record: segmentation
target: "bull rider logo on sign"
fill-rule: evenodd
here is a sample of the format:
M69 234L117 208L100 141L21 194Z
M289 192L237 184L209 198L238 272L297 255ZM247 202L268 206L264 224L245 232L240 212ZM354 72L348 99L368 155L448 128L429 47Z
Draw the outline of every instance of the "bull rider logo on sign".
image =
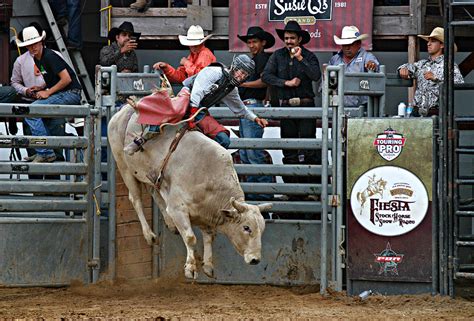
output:
M377 136L373 143L377 150L377 151L381 157L388 161L392 161L398 157L402 151L405 144L405 139L402 134L396 132L396 131L389 127L382 133L377 135Z

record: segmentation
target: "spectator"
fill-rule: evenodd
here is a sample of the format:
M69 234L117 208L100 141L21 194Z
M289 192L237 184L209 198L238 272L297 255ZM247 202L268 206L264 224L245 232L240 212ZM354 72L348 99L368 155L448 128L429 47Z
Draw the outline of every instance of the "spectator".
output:
M267 85L260 79L270 55L264 52L264 50L272 47L275 43L275 37L258 26L249 27L246 35L238 35L238 38L247 44L255 64L255 71L249 77L246 82L242 83L239 88L239 94L244 104L248 107L263 107L267 96ZM243 118L240 121L240 126L239 130L241 138L262 138L264 129L256 123L247 119ZM240 149L240 159L243 164L266 164L265 155L264 150L252 150ZM254 176L250 175L246 177L248 182L255 182L268 183L272 182L272 176ZM246 198L250 200L257 199L270 199L272 195L264 194L258 195L250 194Z
M399 76L404 79L416 79L416 87L413 105L413 114L424 116L438 115L439 111L439 86L444 80L444 28L437 27L433 29L430 35L419 35L417 36L427 41L428 59L422 59L412 64L408 63L398 67ZM455 63L454 68L454 84L465 83L457 65ZM455 44L455 51L457 50Z
M16 92L15 88L14 88L10 86L0 86L0 103L10 103L15 101L17 93Z
M375 71L379 71L379 62L373 54L366 51L362 46L362 40L366 39L369 35L365 34L360 34L359 29L355 26L344 26L342 30L341 39L334 34L334 41L336 44L341 46L341 50L330 59L329 65L335 65L344 64L344 69L345 73ZM344 105L347 107L357 107L364 104L367 104L368 98L367 96L344 96Z
M321 74L317 56L302 46L310 41L310 34L306 31L301 29L300 25L295 21L289 21L286 25L284 29L276 29L278 36L285 42L285 47L275 51L269 59L263 73L262 80L269 85L277 87L277 92L281 107L314 107L314 93L312 85L312 81L319 81ZM315 138L316 132L316 124L314 119L283 119L280 121L281 127L281 138ZM283 150L283 164L320 164L321 155L312 150ZM308 178L304 177L284 177L284 181L288 183L304 183L308 182Z
M201 106L208 108L221 101L228 106L231 111L240 116L256 122L259 126L264 127L269 123L266 120L257 116L244 105L239 96L237 88L254 70L255 66L253 61L247 55L240 55L234 58L230 70L219 64L209 66L203 69L200 73L193 77L188 78L183 84L185 86L178 95L185 94L191 90L190 95L190 113L195 114ZM211 116L202 111L196 116L195 120L199 121L197 125L205 135L216 141L226 148L230 145L229 131ZM159 131L159 125L146 126L143 135L134 139L129 145L125 147L125 152L130 155L139 150L146 141L154 137ZM142 110L139 102L138 104L138 111L143 110L151 115L159 109L152 107L148 108L145 104Z
M81 2L80 0L48 0L55 15L57 20L58 25L64 25L66 20L68 21L67 49L72 49L81 50L83 45L82 41L81 20L81 10L80 6Z
M81 86L78 81L76 74L66 62L57 54L53 51L43 46L43 41L46 35L43 31L41 36L35 26L25 27L21 34L23 41L17 38L17 45L20 47L27 47L28 51L33 54L35 65L43 76L46 84L46 88L36 92L34 96L36 100L31 104L46 104L79 105L81 98ZM41 118L26 118L26 121L30 128L33 136L46 136L50 135ZM37 154L26 159L28 161L39 162L52 162L57 158L53 150L44 148L36 149Z
M24 102L32 102L36 100L36 93L46 87L46 85L43 76L35 64L34 57L33 47L31 46L28 51L23 54L16 59L13 68L11 80L11 84ZM61 118L44 118L43 122L47 129L50 135L57 136L65 136L65 119ZM26 135L31 135L30 129L25 120L23 120L23 133ZM55 152L57 159L64 160L62 149L55 149ZM43 34L43 30L39 24L34 22L29 25L35 27L39 34ZM27 148L28 156L32 156L35 154L35 150L31 148ZM23 41L21 32L19 36L20 41ZM54 51L57 55L61 56L60 52Z
M213 35L204 36L204 32L200 25L192 25L188 30L187 35L185 36L180 35L179 40L182 45L189 46L190 56L181 58L180 62L180 66L176 69L164 62L158 62L154 64L153 69L162 70L171 83L182 83L185 79L194 75L207 66L217 60L213 54L203 43Z
M138 72L138 60L135 51L137 47L137 41L141 34L134 32L134 27L131 22L125 21L119 27L115 27L110 30L108 34L108 38L112 43L108 46L104 46L100 52L100 64L103 66L107 66L116 65L118 72Z

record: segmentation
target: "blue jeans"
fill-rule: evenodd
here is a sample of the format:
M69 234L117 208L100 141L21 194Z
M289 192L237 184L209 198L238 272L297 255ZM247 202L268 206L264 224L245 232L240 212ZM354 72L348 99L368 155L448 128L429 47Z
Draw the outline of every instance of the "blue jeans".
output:
M13 87L9 86L1 86L0 89L0 103L8 103L13 102L17 93L15 89Z
M81 95L78 93L74 93L70 91L61 91L63 92L56 93L52 95L46 99L36 100L31 105L41 104L68 105L80 105ZM50 136L51 134L47 129L42 119L40 118L26 118L25 121L29 125L31 132L33 136ZM53 149L37 148L36 151L38 155L45 156L50 156L54 154Z
M68 44L72 45L78 48L82 47L81 19L80 15L81 13L81 0L48 0L56 17L58 18L63 17L67 17L69 25L68 30Z
M247 119L240 119L240 124L239 129L241 138L262 138L264 129L255 122ZM239 151L241 162L244 164L265 164L265 154L263 150L249 149L240 149ZM268 183L272 182L272 176L253 176L249 175L247 178L247 182L253 182ZM252 200L257 198L262 199L268 199L272 197L266 194L262 194L256 195L251 194L247 196L247 199ZM259 103L248 105L246 106L250 107L263 107L263 104Z

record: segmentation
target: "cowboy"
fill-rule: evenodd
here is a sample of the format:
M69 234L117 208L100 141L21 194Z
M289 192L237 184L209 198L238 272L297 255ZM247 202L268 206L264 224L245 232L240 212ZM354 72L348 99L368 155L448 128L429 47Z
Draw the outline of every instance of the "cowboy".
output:
M255 64L255 71L250 75L248 79L239 86L239 94L244 104L248 107L263 107L267 96L267 85L261 80L261 76L269 58L270 54L264 52L264 50L272 47L275 43L275 39L272 34L268 33L258 26L252 26L248 28L246 35L238 35L239 39L247 44ZM262 138L264 132L263 128L254 122L247 119L241 118L239 132L241 138ZM265 154L263 150L252 150L240 149L239 151L241 162L245 164L266 164L266 159ZM268 183L272 182L272 176L247 176L247 182L257 182ZM262 199L269 199L270 195L266 194L256 195L251 194L246 198L251 199L257 198Z
M46 86L42 89L37 91L34 96L37 100L32 103L32 105L39 104L79 105L81 100L81 92L82 88L75 73L69 65L65 62L63 58L51 49L44 47L43 42L46 36L44 30L41 36L35 26L25 27L21 34L22 40L17 37L16 42L19 47L26 47L33 56L36 67L43 76ZM42 118L25 118L26 122L29 126L33 136L47 136L51 134L45 126ZM39 162L52 162L57 159L53 149L40 148L36 148L36 155L26 158L27 161Z
M100 64L103 66L117 65L117 72L138 72L138 60L135 51L137 47L137 42L141 34L134 32L134 27L132 23L125 21L119 27L115 27L110 30L108 34L108 38L112 43L108 46L104 46L100 52Z
M277 88L278 98L282 107L315 107L312 82L320 79L321 74L317 57L303 46L310 41L310 35L308 31L302 30L299 24L295 21L289 21L286 25L284 29L276 29L279 38L284 41L285 47L279 49L274 52L268 61L263 73L262 80L266 83ZM282 138L315 138L316 130L316 125L314 119L282 119L280 122ZM283 164L320 164L320 156L315 151L305 150L288 150L283 150L284 157ZM307 182L308 178L304 177L286 177L284 182L298 182L302 183Z
M179 41L184 46L189 46L190 54L186 57L181 58L179 67L175 69L167 63L163 62L158 62L153 65L153 68L157 70L162 70L171 83L182 83L185 79L194 75L210 64L216 61L216 58L213 54L203 43L213 35L211 34L205 37L202 27L198 25L193 25L189 28L186 36L179 35Z
M398 67L399 76L404 79L416 79L416 87L413 105L413 115L427 116L438 115L439 109L439 86L444 80L444 28L437 27L433 29L430 35L419 35L417 36L427 41L428 59L422 59L412 64L408 63ZM456 63L454 66L454 84L464 83L464 80ZM456 52L457 47L454 44Z
M190 92L189 105L191 115L195 115L201 107L208 108L221 101L233 112L237 115L255 122L261 127L265 127L269 123L264 119L259 117L249 110L239 97L237 87L248 78L249 75L254 72L255 64L247 55L239 55L234 58L231 66L228 70L224 65L217 63L204 68L201 72L194 76L187 79L183 83L184 87L181 92L185 91ZM226 149L230 144L229 131L211 116L202 111L193 119L198 122L197 125L204 134L216 141ZM155 136L159 133L159 126L145 126L144 135L135 138L124 150L127 154L131 155L140 149L145 142ZM140 110L140 101L138 104L138 110ZM155 135L149 133L154 131Z
M337 45L341 46L341 50L330 59L329 65L336 65L343 64L345 73L350 73L374 71L378 72L380 64L376 57L371 53L362 48L362 40L367 39L369 35L365 34L361 34L359 30L356 26L344 26L340 38L334 35L334 41ZM368 98L367 96L348 96L344 95L344 105L347 107L359 107L360 105L367 104Z

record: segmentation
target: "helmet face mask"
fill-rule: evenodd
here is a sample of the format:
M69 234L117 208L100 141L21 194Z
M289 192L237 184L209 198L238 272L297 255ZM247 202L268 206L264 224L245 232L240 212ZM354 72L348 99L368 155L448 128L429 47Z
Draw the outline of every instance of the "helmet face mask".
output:
M246 55L239 55L234 58L232 64L230 68L231 83L236 87L243 83L254 71L255 67L255 63L251 58Z

